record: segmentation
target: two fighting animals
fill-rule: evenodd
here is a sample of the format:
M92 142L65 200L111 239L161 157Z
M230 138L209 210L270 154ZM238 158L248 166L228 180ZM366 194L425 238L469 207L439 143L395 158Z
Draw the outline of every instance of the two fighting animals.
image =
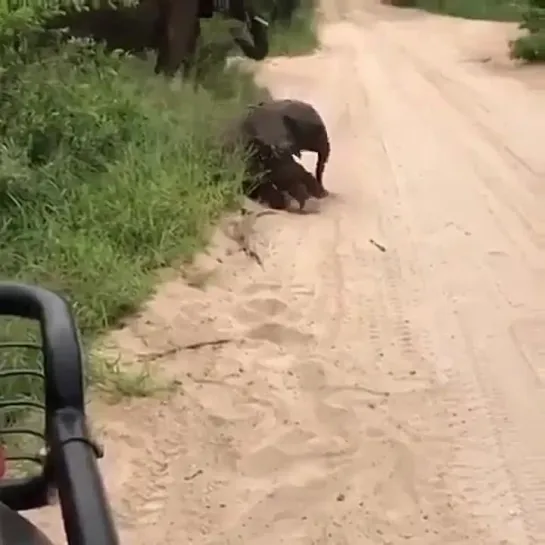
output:
M285 99L265 101L249 107L247 111L230 125L225 135L225 144L229 146L238 145L247 149L247 165L244 187L245 193L251 198L259 200L275 209L287 209L289 202L287 195L296 200L301 211L309 197L321 199L329 195L323 184L324 171L331 152L330 141L324 121L318 112L311 104L298 100ZM310 174L294 157L300 158L302 150L317 153L315 175Z

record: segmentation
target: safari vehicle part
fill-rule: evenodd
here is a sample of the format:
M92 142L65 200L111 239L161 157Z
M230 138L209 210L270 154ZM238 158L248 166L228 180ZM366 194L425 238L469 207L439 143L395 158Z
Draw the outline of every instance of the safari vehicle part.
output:
M101 453L92 440L89 431L85 412L83 356L77 328L68 303L61 296L40 287L22 284L0 282L0 317L17 317L38 321L41 334L41 344L10 342L0 344L0 350L20 348L37 350L43 357L43 371L26 368L0 368L0 392L7 381L19 377L34 377L43 381L44 389L43 401L21 394L9 399L0 393L0 452L1 458L0 468L15 461L25 460L39 467L37 475L18 477L0 476L0 535L3 545L52 545L47 537L18 512L42 507L49 504L52 492L58 492L67 545L118 545L119 541L97 463ZM42 438L44 446L36 452L12 452L6 444L14 435ZM42 411L45 423L43 433L19 423L26 419L9 417L14 411Z

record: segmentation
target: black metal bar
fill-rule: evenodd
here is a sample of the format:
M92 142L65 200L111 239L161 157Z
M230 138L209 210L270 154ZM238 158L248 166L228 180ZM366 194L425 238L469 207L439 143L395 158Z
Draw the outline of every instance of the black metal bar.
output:
M65 407L75 407L84 411L83 401L84 397L83 384L83 360L80 342L73 316L66 300L51 291L35 286L8 282L0 284L0 300L2 304L2 314L20 317L39 321L43 343L45 386L45 398L48 409L52 411Z
M69 544L86 545L119 545L119 541L98 468L94 447L90 440L84 414L76 409L66 408L57 412L51 423L51 438L50 451L51 459L55 461L55 479L57 483L65 530Z
M7 401L0 401L0 409L24 407L29 408L35 408L44 411L46 407L43 403L35 401L28 400L9 400Z
M9 342L0 342L0 349L19 348L33 349L36 350L41 351L43 347L40 344L27 342Z
M34 430L27 428L23 428L11 427L9 428L0 428L0 436L9 435L14 435L18 434L31 435L40 439L44 440L45 436L43 432L38 432Z
M0 371L0 379L5 378L21 376L31 376L39 378L44 380L45 376L43 372L35 370L31 370L27 369L25 370L15 369L11 369L13 370Z
M0 485L0 500L13 509L22 510L42 506L47 503L49 487L54 484L58 491L68 545L119 545L119 540L96 460L97 454L86 425L84 391L83 357L78 333L71 310L65 300L52 292L38 287L12 283L0 283L0 314L16 316L39 321L43 343L43 359L45 390L45 405L31 400L0 401L0 408L36 408L45 410L45 436L48 449L42 474L36 478L1 480Z
M10 455L5 457L6 462L7 461L26 461L33 462L39 465L43 465L43 461L40 457L27 455L22 455L24 454L19 455L15 454L16 455Z

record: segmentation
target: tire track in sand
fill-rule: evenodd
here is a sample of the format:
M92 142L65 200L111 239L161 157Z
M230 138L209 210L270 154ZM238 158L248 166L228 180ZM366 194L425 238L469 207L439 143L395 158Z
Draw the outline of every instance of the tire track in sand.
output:
M512 505L510 510L515 516L511 526L525 524L529 542L541 542L545 534L540 519L545 491L545 475L543 471L543 444L531 430L538 421L543 408L542 398L527 379L524 369L517 365L520 358L508 359L505 354L513 354L512 348L506 345L502 332L508 333L503 321L506 317L504 306L497 298L497 294L490 290L489 274L476 251L477 245L469 241L464 244L463 258L465 263L473 265L472 271L455 268L457 274L435 271L436 277L429 283L436 288L435 297L441 302L443 318L448 314L455 313L452 332L458 331L464 345L464 364L458 363L459 375L467 397L475 399L481 408L485 405L483 414L488 413L497 453L504 459L503 470L508 472L518 502L513 503L513 494L501 486L501 475L493 475L489 486L494 495L502 498ZM420 104L425 96L431 110L437 88L429 89L424 95L425 86L411 82L417 77L418 71L412 71L412 57L400 55L384 41L385 31L379 40L367 46L388 51L388 66L399 66L406 87L419 95L404 96ZM422 233L429 236L428 225L439 219L439 214L422 209L422 200L416 201L413 187L411 192L405 191L406 202L415 207L414 225L425 229ZM467 182L476 176L460 169L456 192L466 191L479 195ZM480 285L481 294L473 305L454 294L467 292L470 286ZM486 211L488 203L478 200L465 209L465 218L457 217L453 221L462 223L483 205ZM396 154L399 160L408 167L412 167L410 159L403 155L401 141L393 138L397 147ZM435 266L442 257L443 264L450 261L445 247L436 247ZM453 124L446 125L447 118L436 117L436 123L447 135ZM486 228L482 229L493 241L497 234L493 230L493 224L486 223ZM521 409L515 398L521 391L529 402ZM433 155L438 146L431 145L428 149L431 164L438 161ZM477 322L484 312L488 315L489 327L483 327L482 319ZM415 121L397 119L397 121L415 127ZM458 153L466 150L453 144L451 149ZM471 164L460 157L456 160L465 167ZM447 194L454 192L449 184L443 191ZM415 169L411 179L418 180L420 176ZM476 487L471 487L469 495L475 497ZM458 215L458 210L451 208L447 213ZM503 356L497 350L502 345L505 351ZM433 142L422 135L421 142ZM467 132L459 137L467 142ZM483 336L477 341L476 331ZM497 364L500 360L504 364L498 369ZM493 445L492 439L488 438L487 443ZM504 167L507 171L509 164L508 160ZM430 191L438 193L436 187ZM397 112L389 114L394 118ZM494 359L490 359L493 350ZM479 237L484 244L484 237Z

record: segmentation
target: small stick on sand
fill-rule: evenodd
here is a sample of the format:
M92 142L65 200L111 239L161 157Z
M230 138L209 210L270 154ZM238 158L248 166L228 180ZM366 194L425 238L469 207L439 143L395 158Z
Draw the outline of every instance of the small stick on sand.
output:
M150 363L168 356L171 356L185 350L196 350L208 346L219 346L233 342L236 342L242 340L237 338L222 338L218 339L214 339L205 341L201 341L173 347L163 351L140 355L136 359L141 363Z
M369 242L372 244L382 252L386 252L386 248L382 245L378 243L374 240L373 239L369 239Z

